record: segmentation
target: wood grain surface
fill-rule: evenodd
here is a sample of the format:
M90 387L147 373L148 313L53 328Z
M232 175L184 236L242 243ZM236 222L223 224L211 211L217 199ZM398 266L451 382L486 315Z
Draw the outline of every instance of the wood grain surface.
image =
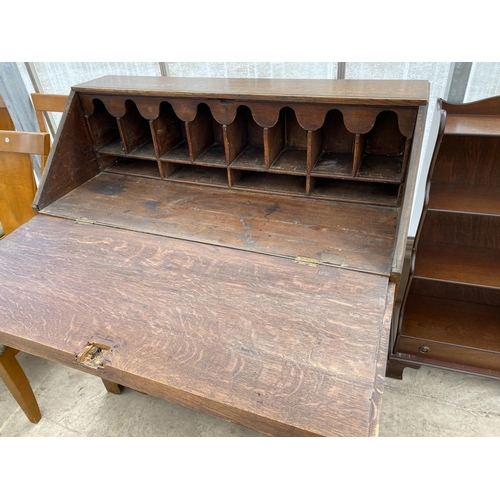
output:
M446 124L445 133L448 135L475 136L500 136L500 117L498 116L470 115L448 115Z
M428 209L461 213L495 215L500 216L500 188L488 186L476 186L465 184L437 183L433 183L431 187Z
M500 137L444 135L432 176L432 181L483 186L500 187Z
M388 288L388 278L325 266L315 267L296 264L291 260L95 225L87 225L40 214L0 243L0 342L97 375L106 379L276 435L364 436L376 434L394 287ZM75 360L92 341L107 346L98 368Z
M393 208L297 199L256 193L247 193L170 183L105 173L101 173L87 183L45 209L43 213L74 219L85 217L106 225L252 251L294 258L300 256L321 260L329 264L381 274L389 276L394 240L397 212ZM220 169L208 168L217 173ZM225 169L221 175L224 182Z
M476 284L487 287L500 288L500 250L496 249L458 245L426 243L421 241L415 268L415 276L425 278L462 283Z
M339 80L263 79L152 77L128 76L106 76L72 87L80 92L121 95L141 95L150 93L157 96L166 95L184 97L200 96L218 99L231 98L243 98L247 100L275 100L278 94L281 101L342 103L346 104L379 104L397 106L417 106L427 104L429 82L422 80Z
M441 342L450 344L500 352L500 306L495 306L448 299L410 294L407 302L403 324L402 335ZM500 369L500 365L496 368Z
M68 97L68 104L61 120L48 160L48 168L44 172L33 204L38 211L68 193L94 176L99 172L99 167L84 113L78 96L73 93Z

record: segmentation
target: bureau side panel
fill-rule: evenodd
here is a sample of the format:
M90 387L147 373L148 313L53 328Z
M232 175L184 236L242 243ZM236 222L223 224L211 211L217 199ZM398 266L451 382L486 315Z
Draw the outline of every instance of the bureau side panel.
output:
M408 232L412 209L418 170L420 162L424 131L427 113L427 106L420 107L418 112L411 152L406 182L404 190L398 229L392 266L391 281L399 283L402 272L405 256Z
M89 133L84 112L77 93L71 92L55 140L50 153L47 165L32 207L37 211L41 210L93 177L100 171L97 162L97 156L94 150Z

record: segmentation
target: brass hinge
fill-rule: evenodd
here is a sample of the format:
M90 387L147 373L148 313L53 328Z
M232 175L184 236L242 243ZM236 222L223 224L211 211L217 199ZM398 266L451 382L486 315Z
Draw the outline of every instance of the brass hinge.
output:
M298 264L306 265L311 266L320 266L323 262L320 260L303 257L299 256L295 258L294 262Z
M75 223L82 224L93 224L96 222L92 220L87 218L79 218L75 220Z

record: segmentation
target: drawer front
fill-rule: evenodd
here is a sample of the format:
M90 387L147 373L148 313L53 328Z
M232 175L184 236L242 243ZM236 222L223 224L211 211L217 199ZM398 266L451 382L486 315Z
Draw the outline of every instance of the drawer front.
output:
M475 349L469 347L459 346L429 341L424 339L419 339L401 336L397 348L398 352L417 357L421 361L432 364L438 364L437 362L453 363L467 366L496 371L500 371L500 353L491 351Z

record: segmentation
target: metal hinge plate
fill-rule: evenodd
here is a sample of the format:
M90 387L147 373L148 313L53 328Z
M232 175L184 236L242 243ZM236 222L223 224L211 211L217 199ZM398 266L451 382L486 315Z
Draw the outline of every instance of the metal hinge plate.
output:
M87 218L79 218L75 220L75 223L82 224L93 224L96 222Z
M319 267L322 263L322 261L320 260L303 257L299 256L295 258L294 262L298 264Z

